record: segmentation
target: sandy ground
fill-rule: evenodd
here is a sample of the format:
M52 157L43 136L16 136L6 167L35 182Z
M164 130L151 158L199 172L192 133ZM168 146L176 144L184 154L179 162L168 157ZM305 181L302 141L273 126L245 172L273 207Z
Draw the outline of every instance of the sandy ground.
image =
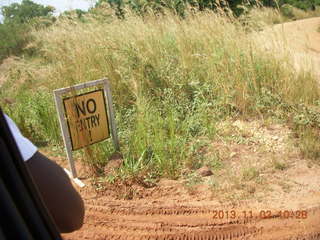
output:
M78 231L63 235L66 240L75 240L88 239L92 240L115 239L133 239L137 240L146 239L173 239L198 240L213 239L217 240L228 239L248 239L275 240L294 239L299 240L320 239L320 167L316 164L312 165L308 160L302 158L294 145L288 149L284 150L291 132L283 126L273 125L265 127L251 122L247 123L238 121L232 124L233 129L249 132L245 138L249 139L246 144L213 143L214 147L219 147L229 153L225 160L234 171L231 175L237 175L237 168L245 163L262 165L270 159L275 159L286 162L288 169L270 172L266 171L262 177L265 182L251 186L248 182L240 185L240 188L248 189L246 197L222 198L218 196L225 194L223 189L211 189L207 183L216 176L204 177L202 183L194 186L190 191L182 180L171 180L163 179L154 186L147 188L135 182L109 184L93 182L81 164L77 163L82 180L86 183L86 187L79 189L85 202L86 213L84 226ZM311 69L320 78L320 33L316 31L320 24L320 18L314 18L278 25L265 31L270 41L264 45L266 51L275 51L282 52L289 51L298 70ZM55 160L66 167L66 162L60 158ZM260 35L262 41L267 36ZM236 190L229 193L236 195Z

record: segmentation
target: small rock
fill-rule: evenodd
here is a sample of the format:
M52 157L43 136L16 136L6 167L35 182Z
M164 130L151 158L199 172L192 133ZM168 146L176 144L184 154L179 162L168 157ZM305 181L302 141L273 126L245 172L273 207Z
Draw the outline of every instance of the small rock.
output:
M209 167L205 166L197 170L197 172L200 176L204 177L213 175L213 173L210 169Z
M122 154L118 152L114 152L109 158L108 160L111 161L112 160L116 160L123 159L123 158Z

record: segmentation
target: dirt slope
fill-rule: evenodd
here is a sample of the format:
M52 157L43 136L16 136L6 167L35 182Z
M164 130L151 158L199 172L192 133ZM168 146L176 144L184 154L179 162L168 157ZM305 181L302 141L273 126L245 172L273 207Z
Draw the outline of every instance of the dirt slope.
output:
M85 177L85 170L81 174L87 186L80 190L86 205L86 212L85 223L82 229L76 232L64 235L65 240L79 240L83 239L94 240L114 239L133 240L151 239L192 240L252 239L271 240L287 240L291 239L302 240L320 239L320 170L318 166L310 167L305 159L299 159L299 154L294 153L289 163L290 168L281 172L266 175L266 185L274 190L270 191L252 193L252 197L245 200L227 201L220 198L204 185L198 185L190 192L181 181L161 180L155 187L145 188L134 183L125 185L107 185L103 191L96 192L90 179ZM320 77L320 34L316 31L320 23L320 18L314 18L278 25L265 31L256 39L263 41L266 51L290 52L297 69L309 68ZM240 146L233 146L240 149L239 154L229 159L234 165L239 166L242 160L247 161L253 158L257 162L265 161L267 154L259 154L250 146ZM270 131L270 139L275 139L274 146L279 145L279 138L283 137L283 131L277 137L274 132ZM290 181L291 187L289 187L286 181ZM281 156L274 154L277 159ZM229 144L228 148L234 147ZM266 37L270 41L265 41ZM252 131L257 132L257 128ZM257 138L261 140L261 135ZM96 184L96 188L100 187Z

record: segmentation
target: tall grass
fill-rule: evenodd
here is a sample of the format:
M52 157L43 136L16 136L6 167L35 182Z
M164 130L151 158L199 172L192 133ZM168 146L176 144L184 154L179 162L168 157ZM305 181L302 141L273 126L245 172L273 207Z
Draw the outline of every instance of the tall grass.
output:
M248 14L241 16L240 19L252 29L263 30L266 26L270 26L272 25L281 23L285 21L284 16L283 17L281 13L277 8L259 7L253 7L255 8L251 8Z
M195 156L196 149L190 150L193 140L202 137L214 139L216 135L215 128L216 123L228 117L256 117L274 114L275 110L285 111L287 105L312 104L320 97L317 82L310 75L299 75L290 66L287 59L279 58L264 52L249 37L246 29L238 20L215 14L204 13L190 14L185 20L170 14L160 17L146 16L142 18L133 15L124 20L114 19L108 23L91 19L81 22L74 20L62 20L50 27L33 33L38 51L38 58L29 61L41 64L29 65L28 69L12 69L12 78L18 79L22 76L27 77L23 86L24 94L29 97L18 98L13 115L21 117L23 110L18 107L30 101L35 104L28 105L28 114L22 114L27 122L37 122L37 132L50 142L56 142L59 137L51 91L55 89L108 76L111 82L122 150L125 160L124 173L135 174L146 170L154 176L178 177L181 169L187 166L199 167L208 160ZM112 147L111 142L97 146L100 158L96 159L95 166L102 171ZM33 81L45 94L40 96L32 86L28 85L28 81Z

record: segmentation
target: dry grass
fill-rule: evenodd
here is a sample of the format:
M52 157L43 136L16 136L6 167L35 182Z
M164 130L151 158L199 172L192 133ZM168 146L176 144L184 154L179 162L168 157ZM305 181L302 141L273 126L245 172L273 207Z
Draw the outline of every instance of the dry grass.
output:
M310 10L306 11L290 6L286 4L281 8L256 7L254 7L247 13L249 14L244 15L240 18L245 24L249 26L249 30L250 29L262 30L269 26L286 22L303 19L315 17L320 17L320 7L317 7L315 11Z
M192 144L197 138L204 137L212 142L217 136L216 125L228 117L261 117L275 114L280 118L288 118L286 106L299 103L312 104L319 98L318 83L309 75L298 75L286 58L280 58L271 53L264 52L260 46L253 42L242 22L221 15L205 13L198 13L183 19L169 14L163 17L145 17L129 16L127 20L110 19L106 22L91 18L81 21L64 19L49 28L34 32L34 45L38 51L38 56L30 61L29 67L12 69L10 77L15 81L27 77L20 89L8 90L7 94L17 94L16 111L10 112L17 122L25 121L27 125L35 126L41 136L50 142L59 142L59 130L51 94L53 89L101 78L105 76L111 80L121 144L125 162L121 171L122 175L134 175L140 172L148 172L148 178L162 176L179 177L181 170L189 164L199 167L206 162L201 152L203 145ZM103 169L108 155L112 153L112 143L97 145L94 167ZM41 93L34 91L34 86L43 86ZM215 156L212 165L222 167Z
M290 4L284 4L280 9L281 12L285 19L287 19L287 21L291 19L292 20L297 20L309 18L315 17L319 17L320 15L320 7L315 7L317 8L313 11L310 10L306 11L299 9L289 5Z
M265 28L266 26L270 26L272 25L281 23L285 21L284 17L281 14L278 9L274 8L260 7L259 8L255 8L251 9L249 13L243 17L247 24L251 27L259 30Z

